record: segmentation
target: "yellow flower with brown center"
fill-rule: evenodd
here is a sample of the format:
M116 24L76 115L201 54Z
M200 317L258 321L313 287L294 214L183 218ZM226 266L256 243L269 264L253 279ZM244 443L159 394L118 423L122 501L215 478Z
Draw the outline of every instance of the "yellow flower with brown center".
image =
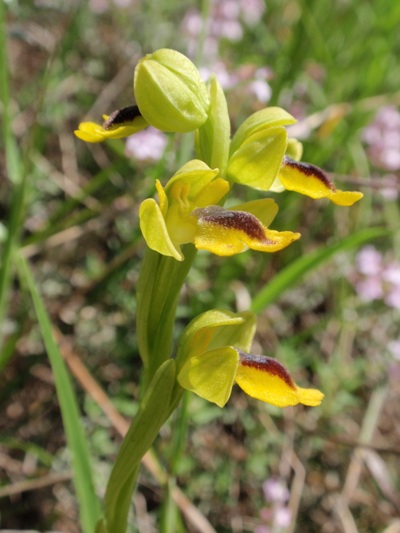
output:
M221 256L230 256L250 249L267 252L277 252L299 238L301 234L288 231L279 232L268 228L276 214L278 209L274 201L270 199L263 199L245 203L226 209L218 205L229 190L229 183L218 176L218 169L211 170L204 162L193 160L185 165L173 176L164 189L158 180L156 184L159 199L158 203L153 199L147 199L141 205L139 213L141 230L148 246L163 255L171 256L178 260L184 260L180 246L191 242L198 249L204 249Z
M310 406L316 406L320 404L324 396L319 390L299 387L284 366L278 360L262 355L248 354L255 330L255 316L249 311L236 314L227 311L211 310L193 320L186 329L182 337L177 357L178 381L183 388L190 390L221 407L225 405L231 394L232 388L235 383L251 397L282 408L299 404Z

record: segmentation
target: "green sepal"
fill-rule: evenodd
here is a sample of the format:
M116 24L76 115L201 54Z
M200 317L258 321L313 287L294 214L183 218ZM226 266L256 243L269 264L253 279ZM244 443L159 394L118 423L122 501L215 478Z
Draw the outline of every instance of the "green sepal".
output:
M234 346L245 351L249 351L251 346L255 331L256 325L256 317L251 311L245 311L237 314L224 310L210 310L193 319L182 334L177 353L177 362L178 372L189 358L199 355L210 350L228 346Z
M191 199L194 199L204 187L210 183L219 173L218 169L212 169L204 162L198 159L194 159L185 164L170 178L165 187L165 191L167 196L175 183L180 180L186 182L190 187L190 191L189 195Z
M258 132L268 129L280 126L285 126L293 124L297 122L295 118L281 108L277 107L269 107L256 112L246 119L238 129L232 139L230 147L230 156L252 135Z
M190 357L183 366L178 375L178 382L182 387L195 393L201 397L222 407L226 404L230 396L239 363L239 355L236 349L230 346L226 346L214 350L208 351L197 356Z
M230 122L225 95L221 86L217 79L213 76L208 85L211 103L209 115L207 120L196 132L196 149L198 157L205 162L212 168L219 168L221 177L225 176L229 154L230 138Z
M258 190L267 191L277 176L287 145L287 134L284 127L280 126L259 131L246 138L239 148L232 154L228 162L227 177L231 181L245 185Z

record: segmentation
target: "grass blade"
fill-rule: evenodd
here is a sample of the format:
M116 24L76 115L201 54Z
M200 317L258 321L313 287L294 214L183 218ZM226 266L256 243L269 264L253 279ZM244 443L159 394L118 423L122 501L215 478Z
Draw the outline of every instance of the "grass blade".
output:
M261 311L274 301L286 290L299 282L306 273L312 271L331 258L337 253L354 248L364 243L379 237L390 234L389 230L382 228L367 228L351 235L337 243L326 247L320 248L306 255L302 256L277 274L273 278L254 298L251 307L252 311L257 313Z
M8 300L8 296L10 287L14 252L20 236L21 220L21 216L23 205L25 182L20 161L20 156L12 129L11 125L10 102L9 72L7 58L7 50L5 20L5 7L4 2L0 2L0 98L2 106L2 129L4 141L4 146L7 178L9 182L8 186L12 189L11 202L7 227L7 236L2 250L2 254L0 270L0 323L2 325L7 314ZM0 327L0 348L3 341L3 332Z
M32 298L42 336L53 371L59 403L69 451L72 459L73 477L80 510L82 532L87 533L93 533L96 523L101 516L99 502L95 493L87 444L80 420L78 405L70 377L57 345L54 339L52 325L28 264L21 256L18 264L21 283L27 283Z

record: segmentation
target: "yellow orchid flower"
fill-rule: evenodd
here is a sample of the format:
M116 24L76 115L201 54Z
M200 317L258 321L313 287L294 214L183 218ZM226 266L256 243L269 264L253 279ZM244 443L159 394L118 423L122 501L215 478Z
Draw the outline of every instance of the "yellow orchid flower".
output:
M255 189L264 191L281 192L285 189L295 191L315 199L328 198L337 205L349 206L363 197L363 193L337 190L334 184L324 171L317 167L308 163L298 161L302 154L302 145L294 139L287 139L286 127L293 124L297 121L283 109L276 107L270 107L258 111L246 119L238 129L231 141L229 158L227 168L227 176L230 181L242 184Z
M141 230L148 246L163 255L171 256L181 261L183 257L180 246L191 242L199 249L204 249L221 256L230 256L251 249L268 252L274 252L284 248L299 238L300 234L287 231L279 232L267 228L277 213L277 207L272 199L264 199L243 204L227 209L222 208L218 204L229 190L229 183L218 176L218 169L212 170L204 163L198 160L192 160L173 176L164 189L159 181L155 182L159 197L158 203L153 199L147 199L141 205L139 213Z
M227 311L211 310L193 320L183 334L177 358L178 374L178 381L183 388L193 391L198 395L222 407L226 404L231 394L232 388L235 383L251 397L282 408L299 404L310 406L316 406L320 404L324 396L319 390L300 388L294 381L284 366L273 358L260 355L247 354L255 331L255 316L249 311L236 314Z

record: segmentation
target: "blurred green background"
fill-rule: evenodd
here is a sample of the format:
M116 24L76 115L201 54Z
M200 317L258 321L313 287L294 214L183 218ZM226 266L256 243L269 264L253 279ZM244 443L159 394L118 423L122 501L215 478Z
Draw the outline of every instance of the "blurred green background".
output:
M241 0L189 1L93 0L89 2L4 1L8 64L1 65L3 98L8 72L10 97L3 113L10 112L20 171L26 180L24 198L17 197L17 180L2 152L0 200L2 261L7 261L7 235L13 232L15 243L30 264L60 342L79 357L122 414L130 418L136 411L141 369L135 338L135 287L144 247L136 216L141 201L155 193L155 177L164 182L191 156L191 137L165 136L165 151L148 153L146 143L132 148L122 140L89 146L72 136L82 120L101 121L101 115L131 104L134 65L143 55L159 48L174 48L191 57L205 77L215 71L225 88L233 130L251 113L268 105L280 105L300 120L292 131L304 144L303 159L326 169L334 178L338 188L362 190L365 199L348 209L289 193L276 195L280 210L273 228L300 231L303 238L282 252L269 256L250 251L229 259L199 253L182 296L176 337L193 316L210 308L247 309L255 296L296 260L335 245L365 228L382 228L388 231L342 248L320 266L309 265L304 276L260 311L254 352L275 356L289 368L300 385L313 384L326 394L322 407L277 409L249 399L237 389L223 411L192 395L167 425L156 445L157 454L183 491L218 532L389 533L400 532L400 439L400 217L398 197L400 186L400 66L400 5L391 0L322 2L301 0ZM10 275L2 278L4 290L0 390L0 526L5 529L79 532L76 497L70 478L70 465L53 379L27 288L16 278L10 261ZM101 497L121 438L96 401L75 382L94 468L98 493ZM135 497L131 531L202 531L178 517L172 530L162 521L166 495L144 469ZM237 187L235 194L241 201L258 197L256 192ZM274 496L266 490L275 482ZM288 491L281 497L277 486Z

